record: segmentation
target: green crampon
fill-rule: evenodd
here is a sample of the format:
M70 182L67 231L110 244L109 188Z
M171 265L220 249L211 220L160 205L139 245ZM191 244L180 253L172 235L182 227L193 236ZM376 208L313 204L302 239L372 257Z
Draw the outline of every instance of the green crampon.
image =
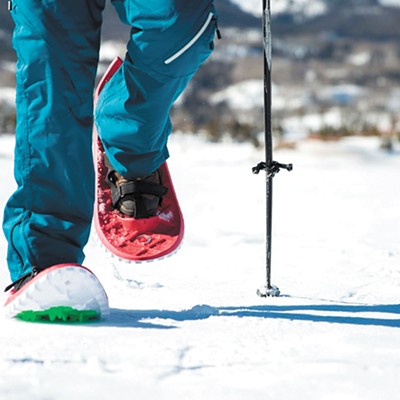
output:
M99 313L93 310L77 310L71 307L60 306L58 307L53 307L43 311L36 311L30 310L24 311L19 314L15 317L24 321L33 322L76 323L84 323L100 319L99 318Z

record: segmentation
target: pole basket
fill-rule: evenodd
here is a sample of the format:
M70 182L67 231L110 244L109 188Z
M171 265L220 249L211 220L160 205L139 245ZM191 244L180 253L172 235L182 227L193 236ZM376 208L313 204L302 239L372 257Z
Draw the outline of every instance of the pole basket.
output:
M280 291L278 287L274 285L272 285L269 287L265 286L261 288L257 289L257 295L261 297L277 297L280 295Z

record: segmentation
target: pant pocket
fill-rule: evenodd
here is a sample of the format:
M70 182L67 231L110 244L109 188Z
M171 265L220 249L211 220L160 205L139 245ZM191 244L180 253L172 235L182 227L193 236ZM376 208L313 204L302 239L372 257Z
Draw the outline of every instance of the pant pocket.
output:
M147 29L144 27L132 34L131 42L128 46L128 51L134 63L147 71L152 71L156 73L158 78L163 76L172 78L176 78L193 75L202 63L209 57L213 50L214 46L214 39L217 23L217 17L214 7L208 7L200 12L193 12L193 6L178 15L172 25L165 24L169 27L165 29Z
M163 65L167 68L169 66L173 68L180 68L183 66L177 66L181 63L193 64L191 66L196 68L205 61L213 50L213 43L216 27L216 17L214 12L210 11L207 16L207 17L196 33L192 32L192 36L188 35L185 39L185 43L179 47L163 61ZM191 70L189 66L187 70Z

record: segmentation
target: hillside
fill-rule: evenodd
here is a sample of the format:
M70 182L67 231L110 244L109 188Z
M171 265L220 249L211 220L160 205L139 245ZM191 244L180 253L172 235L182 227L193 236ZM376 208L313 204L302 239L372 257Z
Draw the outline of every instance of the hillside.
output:
M397 0L380 1L376 0L314 0L306 2L302 0L281 0L272 3L272 14L274 21L274 33L278 35L311 34L326 32L344 37L350 37L362 40L396 40L400 38L400 5ZM262 0L250 2L240 8L236 0L215 0L218 11L221 27L236 27L241 28L258 27L260 23L259 19L253 14L260 14ZM104 19L103 36L104 40L125 40L129 34L129 28L122 25L112 6L108 4L104 13ZM6 7L0 7L0 41L2 52L2 59L12 59L10 40L13 24Z
M274 0L270 2L272 7L273 59L273 81L280 88L278 98L274 96L276 125L281 132L289 130L287 120L292 117L308 119L311 112L313 121L316 115L320 113L321 129L333 130L324 115L329 115L332 107L341 107L333 113L341 113L345 132L364 131L375 133L384 130L394 137L396 129L400 130L397 113L400 102L400 54L398 50L400 39L400 0ZM255 106L251 111L228 108L225 100L219 104L209 104L215 93L243 81L249 81L249 86L262 79L261 1L216 0L223 40L217 42L215 54L196 76L175 109L174 122L177 129L197 131L206 129L214 139L227 132L242 139L251 137L255 144L259 142L255 137L262 128L262 109ZM14 66L15 56L11 48L11 35L12 23L6 8L2 7L0 11L0 88L6 87L0 95L0 131L12 129L15 116L9 105L10 87L14 81ZM124 56L125 44L129 37L129 27L122 25L112 6L108 4L104 12L103 39L99 75L103 72L108 64L116 55ZM310 131L310 124L289 123L304 132ZM341 126L333 129L343 130Z
M277 15L274 21L274 27L275 33L287 36L294 34L313 34L325 32L344 38L352 38L364 41L369 40L400 40L400 7L384 7L376 0L336 0L327 2L327 11L313 18L297 18L294 13L284 12Z

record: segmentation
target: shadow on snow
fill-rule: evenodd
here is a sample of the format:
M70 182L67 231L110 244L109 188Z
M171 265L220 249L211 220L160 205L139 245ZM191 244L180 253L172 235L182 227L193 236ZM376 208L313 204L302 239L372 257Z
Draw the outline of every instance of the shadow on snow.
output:
M175 311L169 310L143 310L111 309L110 319L91 325L95 327L104 326L127 328L175 329L179 326L170 322L177 322L202 320L212 317L226 317L275 319L295 321L323 322L337 324L346 324L364 326L375 326L400 328L400 304L374 305L320 304L322 305L264 305L236 307L214 307L207 305L198 305L188 310ZM361 315L366 312L369 315Z

